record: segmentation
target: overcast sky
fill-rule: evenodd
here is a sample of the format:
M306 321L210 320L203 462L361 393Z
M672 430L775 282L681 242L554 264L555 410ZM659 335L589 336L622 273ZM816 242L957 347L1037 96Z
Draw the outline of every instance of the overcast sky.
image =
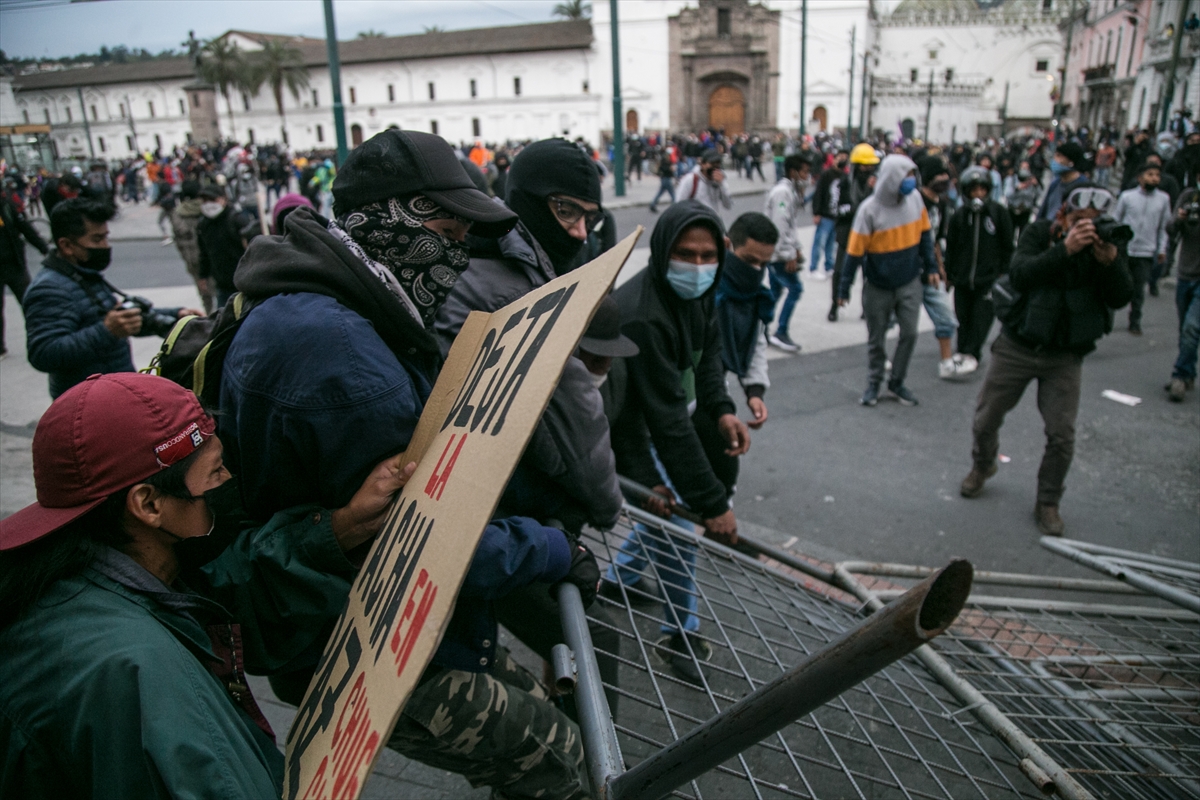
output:
M66 0L0 0L0 48L10 57L58 57L98 51L101 45L143 48L152 52L180 47L191 29L200 40L216 36L231 28L254 31L324 37L324 21L322 0L97 0L73 3ZM391 35L421 33L426 26L438 25L448 30L550 21L556 0L334 0L338 38L344 40L370 28Z

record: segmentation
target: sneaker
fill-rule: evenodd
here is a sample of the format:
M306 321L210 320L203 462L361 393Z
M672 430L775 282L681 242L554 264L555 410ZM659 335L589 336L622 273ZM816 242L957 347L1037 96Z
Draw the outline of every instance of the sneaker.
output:
M958 374L961 376L970 374L978 370L979 366L978 360L973 356L966 354L959 354L956 358L958 361Z
M646 586L644 581L640 580L635 584L625 584L625 591L628 597L628 601L631 606L645 607L655 605L661 602L661 597L658 593L657 586ZM600 596L619 604L624 605L626 601L622 593L620 585L612 581L602 579L598 593Z
M888 387L889 393L895 397L902 405L909 406L914 406L918 405L918 400L908 388L903 383L889 382Z
M665 635L656 642L655 654L660 662L669 667L679 678L696 685L704 685L698 662L708 662L712 656L711 645L697 634L686 634L686 643L684 634L677 633ZM687 644L691 645L690 653ZM694 659L692 653L696 654Z
M828 279L830 273L816 270L812 270L810 273L810 277L814 280L820 281L824 281Z
M980 469L977 465L973 467L971 471L963 480L960 487L960 495L967 498L974 498L980 494L987 479L992 477L997 473L998 469L997 463L994 461L985 469Z
M952 358L947 358L939 362L938 367L938 378L945 380L949 380L958 377L959 373L960 364Z
M174 241L172 237L168 236L162 240L161 245L163 246L167 246L171 245Z
M1179 378L1173 378L1165 387L1167 391L1169 400L1173 402L1181 402L1185 399L1187 387L1184 380Z
M1150 284L1148 287L1149 294L1153 297L1159 297L1159 290L1157 284Z
M649 208L649 212L657 214L658 213L658 209L654 206L650 206Z
M879 383L870 383L862 396L860 400L860 404L866 406L874 406L877 404L880 388Z
M786 352L796 352L800 350L800 346L793 342L785 331L777 330L775 333L768 336L768 340L769 344L777 348Z
M1059 513L1057 504L1053 504L1038 502L1035 507L1035 518L1039 531L1045 536L1062 536L1065 530L1065 525Z
M831 306L829 313L828 311L827 320L830 322L838 322L838 306L836 302Z
M1143 332L1139 324L1135 324L1131 323L1129 326L1129 333L1136 336L1141 336Z

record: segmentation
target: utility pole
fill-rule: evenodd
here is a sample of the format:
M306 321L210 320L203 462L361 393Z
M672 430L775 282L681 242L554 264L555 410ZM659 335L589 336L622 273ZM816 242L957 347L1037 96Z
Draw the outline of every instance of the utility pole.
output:
M1076 6L1077 0L1072 0L1068 21L1068 28L1061 71L1059 98L1054 107L1054 118L1052 122L1056 127L1054 142L1056 150L1059 141L1058 130L1064 107L1067 69L1071 50ZM1186 6L1187 2L1182 4Z
M1006 137L1007 121L1007 107L1009 95L1010 82L1006 80L1003 104L1001 111L1001 137Z
M928 88L927 99L926 115L923 138L924 142L928 144L929 138L930 124L932 105L933 101L934 83L936 72L936 67L932 67L931 72L930 79Z
M860 114L857 141L862 141L869 131L867 125L867 99L868 63L870 52L869 48L865 48L863 56L863 65L861 83L860 106Z
M139 151L136 128L133 117L133 109L128 93L125 96L125 103L128 113L129 125L131 132L133 144L133 149L136 155Z
M334 123L337 147L337 166L342 166L348 154L340 78L340 60L332 0L323 0L326 32L327 53L332 90Z
M613 165L616 197L625 197L625 164L620 67L618 10L618 0L610 0L610 18L612 49L613 98Z
M90 157L95 159L95 152L90 132L90 128L87 117L87 112L81 87L77 86L77 91L81 109L86 138L87 138Z
M1171 60L1161 106L1159 131L1166 131L1170 118L1170 110L1175 91L1176 75L1177 68L1180 57L1182 41L1184 37L1184 26L1189 3L1179 0L1179 17L1174 31Z
M856 55L855 47L856 43L856 26L852 26L851 37L850 76L848 95L848 113L846 131L846 139L848 144L851 137L853 114L854 78Z
M802 0L801 9L801 37L800 90L799 127L799 135L804 136L806 129L806 61L807 39L807 0Z

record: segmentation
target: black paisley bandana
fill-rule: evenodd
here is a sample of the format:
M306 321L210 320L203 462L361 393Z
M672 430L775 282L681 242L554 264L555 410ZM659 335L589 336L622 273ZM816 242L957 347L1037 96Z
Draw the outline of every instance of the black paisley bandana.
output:
M361 246L368 256L390 270L417 308L426 327L431 326L436 313L469 263L468 251L465 244L450 239L424 227L423 223L432 219L458 219L425 195L416 194L405 197L398 197L360 207L338 218L337 223Z

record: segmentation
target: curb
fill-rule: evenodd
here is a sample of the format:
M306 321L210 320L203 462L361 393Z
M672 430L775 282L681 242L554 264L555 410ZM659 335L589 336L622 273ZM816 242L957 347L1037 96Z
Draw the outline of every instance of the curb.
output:
M644 206L648 207L650 200L637 200L626 197L627 198L617 198L612 202L604 204L604 208L611 210L637 207ZM730 197L736 197L745 196L765 193L770 187L765 185L763 188L753 187L741 187L730 191Z

